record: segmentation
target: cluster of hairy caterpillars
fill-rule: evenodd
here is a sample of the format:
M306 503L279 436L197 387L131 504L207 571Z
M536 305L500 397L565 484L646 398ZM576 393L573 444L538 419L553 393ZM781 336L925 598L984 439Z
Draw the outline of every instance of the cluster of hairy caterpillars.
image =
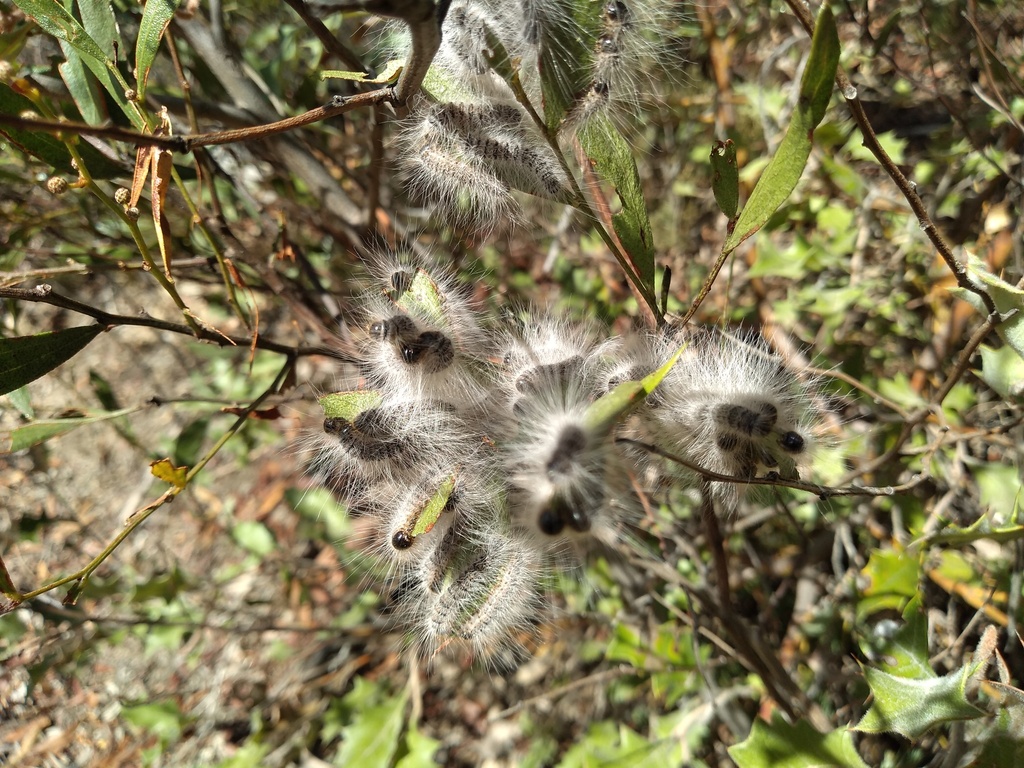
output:
M325 416L315 467L364 521L359 527L365 550L380 562L385 577L395 580L393 615L410 629L410 639L430 656L440 648L463 646L501 665L547 614L545 587L558 572L575 573L588 550L630 541L627 532L642 514L641 495L657 503L671 484L704 488L721 514L734 514L753 477L797 480L812 451L815 420L813 385L792 372L760 337L672 327L658 332L611 336L595 322L567 320L560 311L508 310L499 318L474 306L452 272L405 256L386 255L369 266L373 276L361 298L362 312L350 389L323 397ZM604 415L622 387L664 367L675 360L655 390L611 419ZM693 466L734 479L704 483ZM659 452L639 453L637 443L654 444Z

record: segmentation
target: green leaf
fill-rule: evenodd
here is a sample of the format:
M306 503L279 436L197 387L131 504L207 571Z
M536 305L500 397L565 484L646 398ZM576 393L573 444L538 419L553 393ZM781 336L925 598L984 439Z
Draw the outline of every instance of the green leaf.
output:
M541 83L541 96L545 123L550 131L555 132L570 109L577 95L586 91L591 76L596 34L579 35L579 29L586 29L594 24L594 7L590 0L571 0L572 12L577 24L547 23L539 25L540 39L538 43L539 55L537 67ZM538 2L533 5L536 13L543 13L546 3Z
M881 610L890 609L901 610L910 599L917 595L921 554L910 551L874 550L861 573L870 581L858 605L858 614L863 617Z
M679 750L672 739L652 742L625 726L606 721L591 725L583 739L567 751L558 768L667 768L680 764Z
M660 383L673 367L685 348L685 344L677 350L663 366L641 380L623 382L588 406L584 419L586 426L598 435L606 435L630 409L641 403Z
M320 72L320 79L340 79L363 83L381 85L396 82L400 75L404 64L403 60L390 60L377 77L370 77L366 72L335 70L324 70Z
M8 339L0 339L0 395L5 395L37 379L73 357L106 328L102 325L96 324L37 334L33 336L19 336Z
M193 466L197 463L209 425L209 419L205 417L200 417L189 422L178 435L171 458L176 465L183 466Z
M731 233L723 246L723 253L728 254L744 241L758 231L789 196L799 180L811 151L814 131L823 118L830 101L840 53L839 41L834 18L829 6L824 4L819 14L812 41L810 54L802 78L798 102L785 136L776 153L765 169Z
M91 74L77 50L62 40L60 44L66 60L59 65L58 69L84 121L89 124L98 125L106 121L108 116L102 96L95 78Z
M390 768L396 755L405 720L404 716L408 695L407 689L376 706L358 705L359 698L363 696L358 688L345 697L342 704L348 704L355 717L342 730L343 741L333 763L338 766L359 766L363 768Z
M736 148L733 140L717 141L711 150L710 161L712 169L712 187L715 200L722 211L731 223L736 217L739 199L738 182L738 172Z
M997 350L987 345L982 345L980 349L982 360L982 368L979 375L991 388L1004 398L1019 398L1024 397L1024 358L1011 346L1004 346Z
M868 768L857 752L850 732L845 729L839 729L823 735L803 719L791 725L776 711L770 724L760 719L756 720L749 736L741 743L729 748L728 752L739 768L861 768Z
M420 511L410 533L415 537L429 533L437 522L444 510L454 489L457 475L453 474L444 480L436 492Z
M164 33L170 21L180 4L180 0L147 0L140 24L136 46L136 67L137 89L139 100L143 99L150 71Z
M360 390L333 393L321 397L318 401L324 411L326 418L343 418L350 421L364 411L377 406L382 402L382 397L379 392L372 390Z
M64 434L82 426L112 419L116 419L140 409L136 407L109 412L94 416L36 421L24 426L15 428L6 433L0 432L0 446L5 439L7 443L6 450L13 452L25 449L50 439Z
M965 667L954 671L945 676L917 679L902 677L869 667L864 667L864 674L874 698L872 707L854 728L859 731L872 733L893 732L915 740L932 727L946 722L979 718L986 714L967 701L964 690L966 680Z
M426 270L418 268L412 280L405 291L400 294L393 290L390 295L396 306L403 311L410 314L423 316L433 323L445 329L450 329L450 322L448 316L445 298L438 288L436 283Z
M442 742L424 735L414 728L407 732L405 742L406 754L398 760L394 768L436 768L437 763L434 759L434 755L441 746Z
M1004 322L996 326L997 333L1020 357L1024 359L1024 291L992 274L982 260L972 253L968 260L967 268L968 276L974 284L984 289L991 297L998 311L1003 314L1016 310L1016 314ZM962 287L955 287L950 289L953 294L970 304L983 315L987 315L988 311L979 295Z
M272 533L263 523L256 521L241 521L232 528L232 536L239 545L250 552L260 557L265 557L272 553L277 547L276 541Z
M76 0L84 29L97 44L103 52L106 59L111 61L115 60L115 50L124 50L113 9L113 4L108 0ZM146 7L147 13L149 4L147 0Z
M187 719L175 702L170 699L159 702L122 707L120 715L123 719L130 724L150 732L158 738L164 745L177 741L180 737Z
M15 4L29 16L46 32L59 40L64 41L75 47L86 57L102 65L106 60L105 52L68 11L54 0L13 0Z
M34 411L31 406L30 396L27 387L22 387L7 394L9 401L22 416L29 420L34 419Z
M632 265L641 284L650 294L654 293L655 255L652 231L636 165L630 146L608 118L601 116L590 120L579 133L580 144L599 176L613 185L620 201L621 211L612 216L613 227Z

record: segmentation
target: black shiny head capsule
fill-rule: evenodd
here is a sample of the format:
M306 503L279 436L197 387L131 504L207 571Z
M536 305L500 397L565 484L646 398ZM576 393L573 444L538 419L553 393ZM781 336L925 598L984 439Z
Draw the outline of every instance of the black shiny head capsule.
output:
M394 548L400 550L404 550L408 549L413 545L415 538L412 534L405 530L398 530L393 535L391 539L391 543Z
M780 445L786 450L791 453L798 453L802 452L805 446L805 440L800 434L794 431L789 431L780 436Z

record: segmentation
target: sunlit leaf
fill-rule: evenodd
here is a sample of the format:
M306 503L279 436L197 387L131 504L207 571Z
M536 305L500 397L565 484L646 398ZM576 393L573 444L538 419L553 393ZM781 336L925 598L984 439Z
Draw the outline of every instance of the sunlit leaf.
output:
M121 707L120 716L126 722L138 728L144 729L158 738L162 743L167 744L178 740L187 721L187 719L175 701L169 700L164 701Z
M631 147L611 122L605 117L596 117L587 123L579 133L580 144L598 175L613 186L619 198L621 210L612 216L613 227L625 251L643 286L653 293L654 289L655 257L653 238L645 200Z
M372 390L351 391L332 393L319 398L318 402L322 407L327 418L342 418L350 421L364 411L379 406L383 399L379 392Z
M982 368L979 375L991 388L1004 398L1024 398L1024 358L1012 347L1008 345L995 349L987 345L982 345L980 349L982 360Z
M396 754L405 721L404 715L408 696L407 688L402 693L387 699L382 703L369 706L352 704L353 719L342 730L342 744L333 762L338 766L359 766L363 768L390 768ZM355 696L360 691L354 690L343 701Z
M453 474L442 482L437 491L421 509L410 532L413 537L423 535L431 531L443 513L454 489L457 475Z
M340 79L363 83L382 85L397 82L402 71L404 62L400 60L390 60L376 77L370 77L368 73L357 71L331 70L324 70L320 72L321 79Z
M138 99L143 100L150 70L158 50L161 39L172 17L180 4L180 0L147 0L140 23L136 47L136 72Z
M821 733L805 720L800 720L793 724L788 724L779 712L774 711L770 724L757 718L747 739L727 750L739 768L857 768L868 768L856 750L850 731L844 729L838 729L826 734Z
M763 173L723 247L723 253L728 253L759 230L789 196L799 180L811 151L814 131L823 118L831 98L840 52L839 41L834 18L829 6L825 3L820 11L813 36L810 53L802 78L798 101L783 141Z
M965 677L963 668L944 676L919 679L901 677L870 667L864 667L864 674L874 698L872 706L854 729L869 733L894 732L912 739L919 737L929 729L946 722L979 718L986 714L968 702L964 693Z
M82 426L119 418L136 411L139 408L128 408L93 416L85 416L78 418L69 418L35 421L27 425L10 430L6 435L0 431L0 445L6 442L6 451L19 451L67 433Z
M187 482L187 476L188 468L183 466L175 466L169 459L165 458L150 463L151 471L154 476L179 488L184 488Z
M6 394L42 376L71 358L106 328L102 325L80 326L54 332L47 332L31 336L0 339L0 395Z
M588 428L598 434L607 434L630 409L640 404L660 383L673 367L686 346L679 349L662 367L640 380L623 382L591 404L583 417Z
M435 768L438 764L434 759L435 754L441 746L442 742L425 735L413 728L408 731L405 738L406 754L395 764L395 768Z

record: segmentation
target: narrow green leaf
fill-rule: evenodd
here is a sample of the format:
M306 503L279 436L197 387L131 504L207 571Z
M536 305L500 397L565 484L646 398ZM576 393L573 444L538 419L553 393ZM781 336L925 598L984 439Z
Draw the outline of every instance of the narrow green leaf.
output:
M614 426L629 410L642 402L660 383L669 372L685 349L685 344L660 368L639 381L631 381L623 382L588 406L584 418L587 428L600 435L609 433Z
M749 736L743 742L728 749L729 754L739 768L852 768L868 768L854 746L851 733L845 729L835 730L827 734L821 734L807 721L801 720L794 724L787 723L779 713L775 711L770 724L760 719L756 720Z
M810 54L803 74L798 102L785 136L776 153L762 174L750 198L740 215L735 227L723 246L723 253L728 254L744 241L758 231L789 196L802 174L811 150L814 131L823 118L831 97L840 52L839 41L834 18L830 8L826 3L820 11L813 36Z
M138 130L145 130L145 123L139 111L129 104L125 95L125 86L119 82L113 63L107 56L102 48L67 10L54 0L14 0L15 4L35 20L42 29L56 38L74 47L81 55L83 63L88 67Z
M401 693L375 706L353 707L354 719L342 729L343 741L333 763L338 766L359 766L363 768L391 768L405 721L404 715L408 694L404 688Z
M44 375L72 357L104 330L105 326L96 324L71 328L60 331L43 333L31 336L0 339L0 395L6 394Z
M605 117L594 117L579 133L580 144L599 176L614 186L621 205L621 210L612 216L613 227L641 283L652 295L654 291L655 255L651 226L636 165L630 146L611 122Z
M722 211L731 222L736 218L739 198L737 157L735 143L731 140L715 142L710 155L710 161L712 169L712 187L715 200Z
M143 100L150 70L155 59L163 35L170 21L180 4L180 0L147 0L139 28L136 50L136 67L137 89L139 99Z
M544 120L549 130L555 133L571 108L578 94L585 93L591 76L596 38L594 4L589 0L571 0L571 11L577 24L551 22L538 25L540 55L537 63L541 86ZM535 2L532 10L536 13L560 13L552 2L549 12L544 2ZM580 35L579 30L586 30L586 34Z
M60 44L66 60L57 67L84 121L94 125L102 124L107 120L108 115L97 83L77 50L62 40Z
M379 392L372 390L359 390L333 393L321 397L318 401L324 411L326 418L343 418L350 421L364 411L377 406L382 402L382 397Z
M444 480L436 492L423 507L410 533L415 537L429 533L437 522L444 510L454 489L457 475L453 474Z
M22 387L7 394L9 401L22 416L29 420L34 419L35 415L31 406L31 402L29 392L26 387Z
M321 80L330 79L340 79L363 83L381 85L396 82L400 75L404 65L403 60L390 60L377 77L370 77L367 73L359 71L333 70L321 70L320 75Z
M36 421L22 427L16 428L7 433L0 432L0 445L6 442L6 450L11 452L25 449L71 431L79 427L118 418L137 411L138 407L109 412L94 416L84 416L80 418L72 418Z
M115 50L123 50L123 46L118 29L112 3L108 0L76 0L84 29L102 50L106 59L111 61L115 60ZM146 2L146 13L150 3Z
M93 40L79 22L63 7L55 0L14 0L14 4L31 17L45 31L59 40L65 41L75 47L85 56L102 65L106 60L106 55L98 43Z

